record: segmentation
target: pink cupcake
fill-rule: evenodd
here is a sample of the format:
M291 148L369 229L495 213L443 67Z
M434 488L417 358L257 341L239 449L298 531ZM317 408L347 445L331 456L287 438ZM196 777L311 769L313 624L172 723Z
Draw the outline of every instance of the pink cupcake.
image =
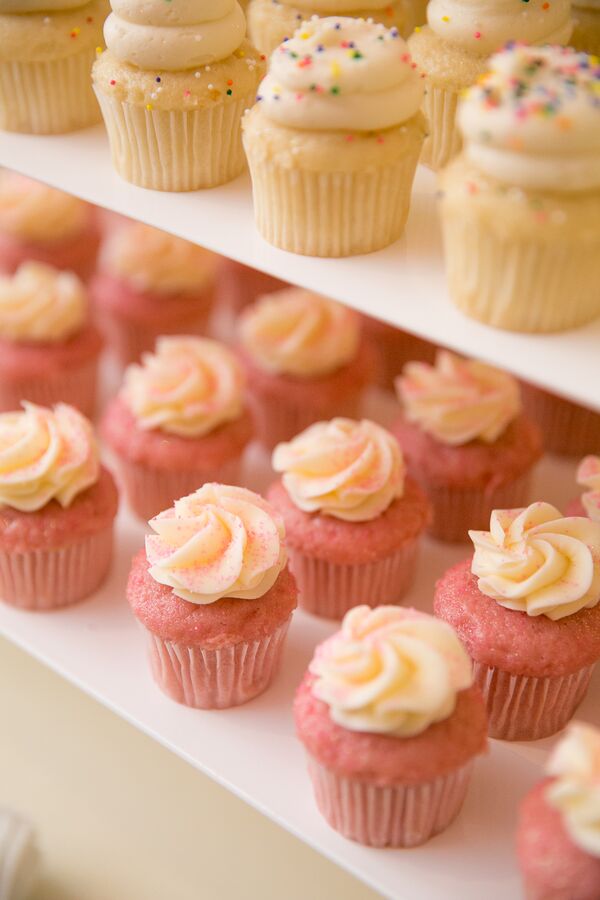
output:
M76 407L89 417L93 416L96 403L97 372L102 343L99 333L88 320L88 303L85 289L79 278L72 272L61 272L42 263L32 261L22 264L14 276L0 276L0 412L17 409L23 399L43 405L50 405L62 401Z
M493 509L523 506L528 502L532 469L542 454L541 436L538 428L521 413L518 384L511 376L478 361L463 359L447 351L439 351L434 366L418 362L409 363L395 385L404 412L392 429L403 449L409 473L421 484L433 505L432 536L445 541L466 541L468 528L486 528Z
M380 386L386 389L393 390L396 377L400 375L405 364L411 361L418 361L433 363L437 349L435 345L414 335L372 317L363 315L362 320L363 332L369 340L375 351L377 360L376 371L376 379Z
M146 547L133 560L126 593L134 614L148 632L151 668L156 682L169 697L185 705L204 709L232 707L249 701L269 687L279 667L284 640L296 602L296 585L286 566L283 523L263 498L245 488L209 483L150 521L154 534L146 537Z
M595 521L600 522L600 456L587 456L580 463L577 473L577 482L583 487L588 489L578 498L570 502L567 508L567 514L573 516L587 516Z
M249 397L255 420L257 437L267 449L272 449L277 443L288 440L314 422L337 415L353 417L359 414L363 390L371 379L372 355L366 343L361 339L359 314L331 300L298 288L291 288L262 298L244 311L240 319L240 355L247 374Z
M117 510L117 492L111 474L99 464L97 447L90 424L78 411L61 403L51 410L24 402L22 411L0 414L0 598L10 605L29 610L53 610L82 600L94 591L104 579L111 561L113 523Z
M448 570L435 587L434 613L454 627L474 661L475 680L486 698L491 737L509 740L534 740L552 735L566 725L587 691L594 666L600 657L600 523L577 517L563 518L558 510L546 503L535 503L523 510L493 511L489 532L470 531L475 548L474 556Z
M104 241L100 256L98 270L91 284L92 297L98 321L113 351L123 365L139 360L143 352L153 350L156 339L161 335L205 333L214 301L216 257L197 245L138 222L129 221L119 224Z
M77 198L15 173L5 171L0 173L0 272L12 275L24 261L36 260L59 269L73 271L86 281L94 270L99 243L99 232L93 208Z
M307 752L309 771L319 809L330 825L344 836L363 844L379 847L414 847L446 829L458 814L464 800L474 759L487 748L485 707L479 689L473 685L471 662L453 630L439 620L409 608L358 606L346 614L340 631L319 647L295 698L294 710L297 733Z
M221 344L207 339L191 337L163 337L158 339L155 354L144 354L142 363L128 366L121 391L108 407L102 422L103 436L116 456L125 494L131 507L140 518L147 520L168 507L178 498L194 491L205 482L217 480L239 481L243 453L252 437L252 420L243 405L243 374L234 355Z
M217 276L218 280L217 287L218 303L225 306L236 314L260 297L290 287L287 283L258 270L252 268L225 257L220 257Z
M405 477L402 453L394 437L374 422L336 418L328 422L316 423L290 442L278 445L273 454L272 467L283 476L269 491L269 499L285 521L290 564L298 585L301 606L316 615L338 620L357 603L400 603L413 582L421 538L429 519L430 511L426 497L415 482Z
M572 723L554 750L546 768L549 777L532 789L521 804L517 837L517 852L527 900L597 900L600 896L600 730L584 723Z
M558 455L576 457L597 452L600 447L600 413L553 394L523 381L521 388L525 411L540 428L544 436L545 449Z

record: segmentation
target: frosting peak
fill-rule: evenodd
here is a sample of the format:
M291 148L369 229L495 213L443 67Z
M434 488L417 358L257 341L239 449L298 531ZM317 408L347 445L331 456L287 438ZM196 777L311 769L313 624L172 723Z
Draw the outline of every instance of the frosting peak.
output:
M478 578L479 590L508 609L524 612L531 616L544 615L555 621L596 605L600 600L600 524L583 517L562 517L560 512L549 503L537 502L524 509L494 511L491 517L490 532L470 531L469 535L475 547L471 570Z
M423 83L412 62L407 46L396 29L387 29L382 25L360 19L334 17L314 18L302 24L291 39L284 42L272 54L269 72L259 87L258 98L266 115L281 125L308 130L348 130L365 132L398 126L416 114L420 107L424 93Z
M332 421L314 424L288 443L279 444L273 453L272 464L275 471L283 473L282 480L285 489L296 506L306 512L318 512L351 522L370 521L384 512L394 500L402 496L404 484L404 462L398 442L387 430L366 419L360 422L336 417Z
M49 242L59 241L80 233L86 226L89 213L87 205L77 198L38 182L12 172L0 172L0 231L24 241Z
M194 493L175 502L174 506L155 517L149 523L155 534L146 537L146 551L151 575L158 583L171 587L176 596L195 604L210 604L222 598L257 599L269 591L286 564L283 523L271 506L257 494L245 488L208 483Z
M600 730L581 722L573 722L554 749L547 766L547 773L556 777L548 787L545 795L548 803L560 812L566 829L574 843L589 854L600 858Z
M461 358L447 351L438 351L434 366L419 361L406 364L402 375L396 381L396 387L406 418L443 443L456 446L478 439L488 443L495 442L521 410L520 394L517 382L509 375L479 361Z
M587 456L581 461L577 474L577 480L579 484L590 489L582 494L582 502L590 519L600 522L600 457L596 456Z
M43 342L62 341L81 330L87 315L87 298L83 284L75 274L68 272L61 272L41 263L32 261L22 264L14 276L0 277L0 337L13 341L39 341Z
M392 606L380 606L373 609L365 605L356 607L345 615L340 631L318 647L309 669L316 677L312 687L313 694L329 706L331 719L348 730L408 737L422 733L432 724L448 718L455 710L457 693L470 687L473 681L471 661L455 632L447 623L415 610Z

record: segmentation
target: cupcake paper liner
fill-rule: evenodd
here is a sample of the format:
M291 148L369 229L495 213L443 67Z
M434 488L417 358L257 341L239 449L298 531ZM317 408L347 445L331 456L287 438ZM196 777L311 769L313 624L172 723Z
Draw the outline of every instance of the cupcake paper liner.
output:
M542 431L544 440L544 448L548 451L567 456L581 457L590 454L596 454L600 449L600 413L578 405L527 383L522 383L522 396L524 407L531 419L537 423Z
M277 672L287 631L291 620L291 615L286 622L261 640L231 644L218 649L204 649L167 641L149 632L150 641L149 646L151 668L154 679L163 692L175 701L188 706L201 709L228 708L246 703L267 689Z
M245 163L241 140L241 119L245 109L253 105L255 98L252 93L236 100L197 110L151 110L110 97L98 88L96 92L108 133L113 164L118 173L126 180L142 187L164 191L189 191L216 186L234 179L244 170Z
M594 665L582 669L568 676L538 678L513 674L476 662L474 666L474 679L484 695L487 707L490 737L511 741L530 741L550 736L561 730L572 717L587 691L593 671Z
M340 776L329 770L309 756L308 765L318 808L330 826L347 838L368 846L381 847L413 847L421 844L447 828L459 813L467 791L472 768L472 762L449 774L423 784L380 787L370 783Z
M45 62L4 61L0 63L0 130L36 134L60 134L83 128L100 121L100 112L91 85L91 70L95 57L94 49L87 48L67 57Z
M375 562L351 565L342 565L307 556L288 546L290 568L295 577L298 589L300 607L320 617L341 620L347 611L353 607L365 603L371 606L382 604L399 604L409 589L415 576L420 539L414 538L393 554Z
M76 543L58 549L39 549L23 552L0 550L0 597L4 602L24 610L39 611L48 611L67 606L82 600L94 592L105 578L111 561L113 542L113 522Z
M325 409L322 404L311 404L308 390L296 403L292 394L282 395L275 403L269 393L261 396L258 389L251 386L248 398L248 404L251 410L254 424L255 438L267 449L272 450L278 443L290 440L310 425L334 416L357 418L360 411L362 400L360 393L339 400L329 409Z
M442 168L460 151L462 144L461 136L456 124L456 119L459 94L446 88L434 85L430 81L424 98L423 109L429 123L429 134L424 144L420 162L437 172Z
M30 377L26 375L18 379L0 378L0 411L12 411L20 408L22 399L44 406L51 406L61 401L74 406L89 418L93 418L96 407L98 366L97 356L81 366L42 377Z

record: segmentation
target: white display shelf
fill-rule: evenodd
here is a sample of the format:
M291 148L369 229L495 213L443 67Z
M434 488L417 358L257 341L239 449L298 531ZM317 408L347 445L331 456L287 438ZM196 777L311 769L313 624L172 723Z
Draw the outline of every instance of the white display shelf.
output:
M600 320L585 328L559 335L545 336L516 335L488 328L465 317L452 307L447 294L435 204L435 179L431 172L420 168L415 184L411 214L405 236L393 246L372 255L340 260L323 260L297 256L273 248L263 241L254 229L249 178L244 176L229 184L213 190L186 194L166 194L137 188L121 180L112 169L103 126L56 138L0 133L0 164L37 178L94 203L173 232L224 255L310 289L316 290L411 332L470 355L477 356L593 408L600 409Z

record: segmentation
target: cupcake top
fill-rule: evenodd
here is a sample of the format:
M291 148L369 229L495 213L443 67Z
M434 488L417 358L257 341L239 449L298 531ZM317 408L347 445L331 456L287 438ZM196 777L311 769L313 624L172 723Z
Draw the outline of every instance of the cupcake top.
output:
M478 578L478 589L507 609L523 612L530 616L544 615L553 620L559 620L583 609L595 607L600 600L600 524L584 517L563 517L557 508L545 502L537 502L524 509L496 510L491 515L490 531L470 531L469 535L475 547L471 570Z
M102 269L128 282L138 291L148 291L167 294L192 293L203 289L212 284L215 278L216 261L214 255L195 244L139 222L128 222L114 230L104 243L101 251L100 262Z
M174 336L158 338L155 352L142 355L142 363L128 366L125 373L121 397L134 416L140 429L156 429L184 437L200 437L211 432L225 423L239 418L242 412L244 380L242 371L235 357L226 347L215 341L202 338Z
M309 130L350 130L365 132L398 126L413 117L420 108L424 93L423 82L397 29L387 29L382 25L360 19L330 17L322 19L314 17L304 24L273 53L268 74L260 85L257 98L265 114L280 125Z
M304 512L317 512L350 522L361 522L373 520L383 513L393 501L403 495L405 467L399 444L391 434L379 425L367 420L358 421L342 418L335 418L328 422L315 423L289 442L280 444L275 448L271 464L276 472L282 473L282 483L293 503Z
M421 733L434 723L448 718L454 712L458 693L473 684L472 664L455 631L446 623L432 616L397 606L380 606L373 609L363 604L345 614L340 631L317 648L310 670L315 677L312 687L314 695L327 704L332 720L348 730L384 734L399 737L410 737Z
M80 233L86 226L89 216L89 208L82 200L38 182L12 172L0 172L0 231L20 240L38 243L65 240Z
M0 414L0 506L7 506L25 512L35 512L52 500L56 500L62 507L68 507L79 494L97 482L100 470L98 449L91 425L85 417L72 407L58 403L52 410L24 401L23 410Z
M112 13L105 22L104 33L107 47L116 58L144 70L182 71L225 59L239 47L245 38L246 24L243 12L237 0L178 0L174 3L163 0L111 0Z
M479 361L462 358L448 351L437 351L435 366L422 362L410 362L404 366L403 373L396 381L396 389L407 420L414 423L440 442L454 447L476 440L494 444L521 411L520 391L516 380L508 374Z
M458 119L465 141L467 158L483 173L508 184L535 190L576 191L600 188L600 64L596 58L561 47L534 48L521 45L513 45L491 58L489 73L476 85L468 89L460 105Z
M213 483L207 483L194 493L175 502L174 506L152 519L149 524L155 533L146 537L145 542L150 575L159 583L171 587L176 596L193 603L203 605L212 603L224 597L248 600L258 599L270 590L286 563L283 522L273 508L259 495L244 488Z
M82 329L87 316L87 297L83 282L73 273L60 271L39 262L31 261L22 264L13 276L0 276L0 338L18 342L53 342L64 341Z
M600 522L600 456L590 456L584 458L579 466L577 474L577 480L579 484L589 489L581 497L585 509L589 517L594 520Z
M265 371L307 378L322 376L340 369L356 357L360 339L360 320L355 312L340 304L314 293L297 288L290 288L264 296L241 314L240 321L240 339L244 348L255 362Z
M517 40L533 44L567 44L572 33L571 0L554 0L550 3L545 0L430 0L427 10L428 25L442 38L467 50L483 56L492 54L509 41Z
M559 811L565 828L574 843L585 852L600 858L600 730L582 722L572 722L552 753L547 766L547 773L555 778L546 789L545 796L547 803Z
M572 0L573 7L578 8L593 10L600 10L600 0Z

